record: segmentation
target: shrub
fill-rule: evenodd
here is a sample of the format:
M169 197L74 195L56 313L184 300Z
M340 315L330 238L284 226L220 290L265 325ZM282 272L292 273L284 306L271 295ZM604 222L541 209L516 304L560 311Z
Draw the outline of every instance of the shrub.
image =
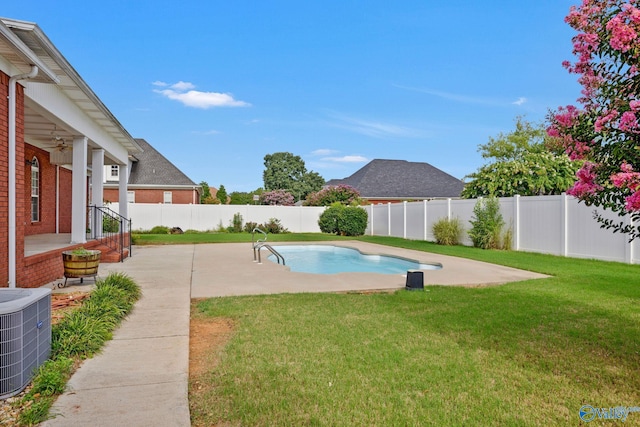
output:
M109 216L104 216L103 219L103 232L107 233L111 233L118 232L120 224L120 222L117 218Z
M255 222L247 222L246 224L245 222L244 231L248 233L254 232L252 231L259 225Z
M275 234L284 233L288 233L288 230L282 226L280 220L274 218L270 218L269 221L262 225L258 225L258 227L267 233Z
M339 202L335 202L320 215L318 223L321 231L325 233L336 234L346 236L359 236L364 234L368 220L368 214L364 209L354 206L344 206Z
M150 234L169 234L169 227L163 226L155 226L150 230Z
M356 189L350 186L341 184L337 186L329 186L315 193L308 194L304 204L307 206L329 206L336 202L346 205L349 205L353 203L358 204L360 203L360 194Z
M239 213L235 213L232 220L232 224L230 232L237 233L239 233L243 231L243 218L241 214Z
M475 247L486 249L498 249L502 247L501 233L504 222L500 209L498 198L492 197L491 198L479 199L473 209L474 216L470 222L472 227L469 231L469 235Z
M463 227L461 220L458 218L448 219L450 218L441 218L433 224L432 229L434 235L437 243L441 245L459 245L462 237Z

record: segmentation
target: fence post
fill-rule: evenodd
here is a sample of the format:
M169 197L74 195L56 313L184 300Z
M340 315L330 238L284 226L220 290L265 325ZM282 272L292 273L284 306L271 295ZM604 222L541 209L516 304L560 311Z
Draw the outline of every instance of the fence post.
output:
M562 216L561 226L562 242L562 255L566 257L568 254L568 197L566 193L562 193L561 204L562 202L562 210L561 208Z
M373 236L374 234L374 204L371 204L370 207L370 212L371 210L370 217L370 235Z
M391 236L391 204L389 201L387 204L388 222L388 236Z
M407 201L403 201L403 238L406 239L407 237Z
M424 240L426 241L428 237L428 225L427 206L427 200L423 200L423 206L424 226Z
M514 227L513 234L513 245L515 251L519 251L520 247L520 195L514 195L513 200L514 198L513 227Z
M451 218L451 198L448 198L447 201L447 218L450 222Z
M626 242L625 251L625 261L629 264L633 264L634 260L634 241L628 241ZM627 213L628 223L630 227L634 227L634 221L631 215Z

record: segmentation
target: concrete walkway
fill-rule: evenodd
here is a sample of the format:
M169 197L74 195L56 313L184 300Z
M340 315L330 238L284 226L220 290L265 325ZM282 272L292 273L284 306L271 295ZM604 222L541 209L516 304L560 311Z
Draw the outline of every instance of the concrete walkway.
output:
M366 290L401 289L406 285L404 276L355 273L320 275L290 272L286 267L264 260L263 264L254 263L250 243L232 244L181 245L135 247L133 257L120 264L100 264L100 276L105 277L110 271L120 271L129 275L142 287L143 295L131 314L114 334L113 340L107 343L102 353L84 362L68 383L68 391L58 398L51 411L58 417L41 424L45 426L131 426L189 426L188 386L189 316L191 298L291 292L332 292ZM424 263L441 263L444 269L425 272L425 284L460 285L486 285L546 277L538 274L480 262L359 242L339 242L341 246L354 247L366 253L381 253L405 257ZM63 290L70 291L81 289L73 285Z

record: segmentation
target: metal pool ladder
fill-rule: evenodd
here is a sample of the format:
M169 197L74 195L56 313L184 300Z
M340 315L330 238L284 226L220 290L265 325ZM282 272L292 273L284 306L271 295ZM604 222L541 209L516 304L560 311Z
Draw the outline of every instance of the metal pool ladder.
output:
M270 245L266 243L267 238L267 234L262 230L258 228L254 228L252 231L252 245L254 257L254 262L261 264L261 256L260 249L265 248L269 250L276 258L279 265L282 260L282 265L286 265L284 257L276 250ZM264 239L258 239L257 241L254 239L256 231L264 235Z

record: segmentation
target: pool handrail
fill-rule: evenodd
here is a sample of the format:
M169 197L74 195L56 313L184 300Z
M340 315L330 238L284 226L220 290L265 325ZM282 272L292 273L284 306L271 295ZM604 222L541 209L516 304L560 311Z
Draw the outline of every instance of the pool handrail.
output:
M252 245L254 256L254 262L258 261L259 264L261 264L261 258L260 249L265 246L276 258L279 265L281 259L283 265L286 265L284 257L271 246L265 243L268 237L266 232L257 227L252 230ZM264 238L263 240L259 239L256 241L254 237L256 231L263 234Z
M254 255L254 261L255 263L257 259L256 248L259 244L265 242L267 239L267 233L257 227L255 227L252 231L252 247ZM259 239L256 242L254 237L256 231L261 233L265 236L263 240Z
M261 255L260 251L262 248L266 248L276 257L278 264L280 264L280 260L282 260L282 265L286 265L286 263L284 257L276 250L270 245L263 242L259 242L254 249L254 254L256 249L257 249L258 260L258 264L261 264Z

